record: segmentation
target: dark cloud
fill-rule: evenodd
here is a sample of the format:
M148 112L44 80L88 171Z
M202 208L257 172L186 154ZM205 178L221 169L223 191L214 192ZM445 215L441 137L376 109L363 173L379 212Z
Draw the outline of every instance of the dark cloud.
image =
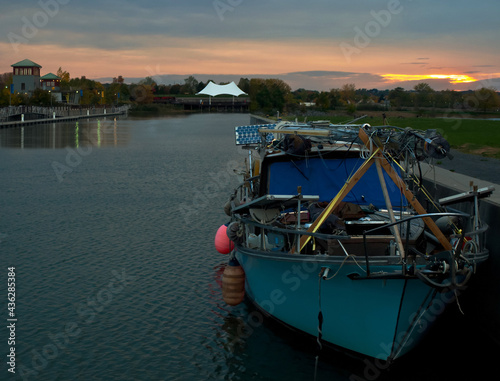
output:
M292 46L286 58L287 62L293 62L293 55L302 55L299 46L322 46L322 63L311 60L307 70L282 74L293 83L303 84L308 80L324 90L339 84L366 81L367 86L384 83L378 75L348 71L366 72L374 69L371 62L358 63L373 51L380 55L410 48L415 52L413 57L406 55L394 59L409 71L421 67L427 70L444 69L447 64L445 54L456 57L461 53L467 58L467 66L460 69L495 68L494 47L498 45L500 2L496 0L484 0L474 3L464 0L456 0L452 3L427 0L394 2L361 0L344 1L336 0L277 0L273 1L255 0L144 0L139 2L130 0L36 0L19 0L2 4L0 27L0 41L8 44L10 35L25 36L26 22L35 24L36 32L26 40L25 46L51 45L65 49L91 48L115 53L160 50L169 54L183 54L192 59L207 59L223 62L228 59L224 50L243 47L239 62L255 62L256 66L269 57L258 57L258 43ZM360 49L363 55L353 55L357 60L355 68L346 65L338 44L347 43L357 48L356 37L360 33L369 33L368 45ZM10 69L12 49L0 52L0 62ZM158 62L156 56L144 57L145 65ZM399 4L395 9L390 9L389 4ZM338 70L313 70L338 67ZM394 67L394 62L388 62L388 67ZM289 66L282 71L295 70ZM457 68L464 63L456 62Z
M49 22L41 29L54 32L45 34L44 39L35 38L33 43L61 42L69 44L65 37L65 32L74 38L72 43L110 48L111 42L123 45L118 36L127 36L148 38L153 36L206 38L291 40L296 38L307 39L327 39L334 40L354 38L354 28L364 29L368 23L378 20L382 25L380 32L374 39L378 44L387 40L405 41L433 37L435 43L439 43L439 37L447 37L463 43L481 35L483 39L497 38L498 22L497 16L500 6L496 0L485 0L473 4L468 1L456 0L453 5L429 0L413 1L400 1L399 13L389 14L388 2L356 1L349 2L317 0L307 2L295 0L280 1L248 0L223 0L157 1L147 0L139 2L127 0L85 1L70 0L66 5L59 4L58 9L49 16ZM45 11L41 5L59 0L40 0L40 2L19 1L2 5L2 19L0 30L4 36L10 31L20 34L22 26L22 17L32 20L37 13Z

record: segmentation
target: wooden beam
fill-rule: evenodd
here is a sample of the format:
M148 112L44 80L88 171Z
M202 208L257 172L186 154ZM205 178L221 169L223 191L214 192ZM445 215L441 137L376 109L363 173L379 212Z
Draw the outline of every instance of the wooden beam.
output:
M400 187L400 191L406 198L410 204L415 210L419 215L428 213L423 206L419 202L416 198L414 194L406 188L406 184L403 181L395 171L393 167L384 159L381 163L382 167L388 174L396 185L403 184L405 187ZM427 226L436 237L439 241L445 250L452 250L452 245L446 238L442 232L437 226L433 220L429 217L423 217L422 219Z

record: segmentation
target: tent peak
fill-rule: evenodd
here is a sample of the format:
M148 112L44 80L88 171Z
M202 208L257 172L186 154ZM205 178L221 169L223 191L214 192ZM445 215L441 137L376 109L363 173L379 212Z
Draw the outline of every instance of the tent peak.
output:
M209 82L204 89L195 94L198 95L203 95L215 96L224 94L236 96L243 95L243 94L248 95L244 92L232 81L228 84L224 85L218 85L213 82Z

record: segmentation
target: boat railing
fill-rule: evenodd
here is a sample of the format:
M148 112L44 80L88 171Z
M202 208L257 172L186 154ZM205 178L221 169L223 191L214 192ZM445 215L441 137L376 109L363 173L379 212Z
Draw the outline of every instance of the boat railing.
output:
M439 212L437 213L430 213L415 215L386 224L367 230L363 231L363 241L365 257L367 276L371 275L370 274L370 268L368 251L367 242L367 235L371 234L377 231L382 229L386 229L415 219L419 219L437 217L455 217L453 216L470 218L471 217L468 213L454 212ZM483 227L467 233L462 232L462 241L464 236L476 236L485 232L488 226L483 226ZM405 247L404 251L408 251L409 237L408 231L406 237L407 237ZM411 228L409 222L407 225L407 229ZM403 262L403 266L407 266L404 260Z
M294 238L302 236L308 236L322 240L333 240L344 241L352 239L351 235L338 234L332 234L313 232L309 232L305 230L294 227L287 228L261 223L236 212L233 216L235 220L246 226L252 226L260 229L261 237L260 249L273 251L271 247L266 247L266 233L272 232L288 236L287 242L291 249L294 245ZM407 222L406 228L410 230L410 225L409 221L416 219L447 217L461 217L470 218L470 214L459 212L440 212L436 213L429 213L418 215L413 215L396 221L391 223L386 223L382 225L363 231L362 239L363 245L367 276L370 276L370 259L367 238L378 231L385 230L394 226L403 224ZM463 229L459 238L457 238L461 243L455 246L456 250L452 253L457 257L461 255L462 245L465 237L471 238L467 242L476 243L473 252L469 253L464 253L463 257L467 260L472 259L481 259L487 257L487 250L483 249L484 241L478 237L485 233L488 227L485 223L482 226L466 233ZM404 249L405 253L409 253L410 235L407 230ZM406 256L401 256L403 272L406 273Z
M251 219L244 217L239 214L233 214L233 217L238 221L246 225L250 225L261 229L263 235L267 231L289 235L296 236L301 235L305 235L324 240L349 240L351 237L348 235L330 234L313 232L309 232L295 228L283 228L276 226L263 224Z

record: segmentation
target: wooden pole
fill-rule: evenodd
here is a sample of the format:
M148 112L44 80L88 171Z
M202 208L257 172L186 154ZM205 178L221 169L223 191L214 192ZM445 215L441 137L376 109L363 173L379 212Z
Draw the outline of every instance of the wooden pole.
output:
M384 178L380 161L384 159L380 154L375 158L375 162L380 183L383 193L384 198L390 219L391 223L396 223L395 217L390 198L388 192L386 183ZM392 228L393 230L397 246L399 250L401 258L405 259L405 254L398 226L394 225ZM409 239L409 237L406 238Z

